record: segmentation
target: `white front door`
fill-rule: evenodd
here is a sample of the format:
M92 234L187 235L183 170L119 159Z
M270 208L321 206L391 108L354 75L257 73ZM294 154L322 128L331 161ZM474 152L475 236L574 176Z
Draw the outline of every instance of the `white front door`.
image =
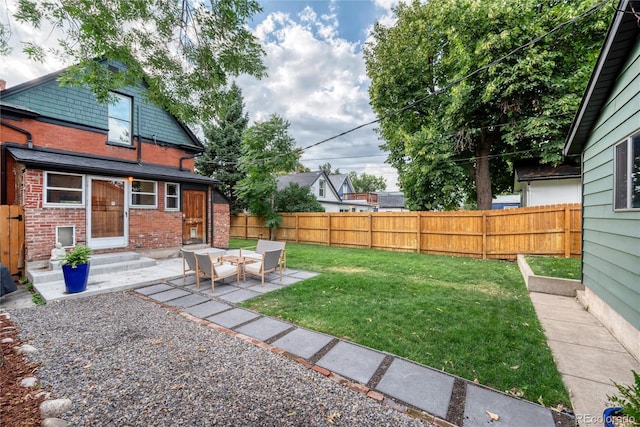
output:
M96 177L89 177L88 187L87 228L87 245L93 249L126 247L128 242L128 205L126 195L127 183L125 179Z

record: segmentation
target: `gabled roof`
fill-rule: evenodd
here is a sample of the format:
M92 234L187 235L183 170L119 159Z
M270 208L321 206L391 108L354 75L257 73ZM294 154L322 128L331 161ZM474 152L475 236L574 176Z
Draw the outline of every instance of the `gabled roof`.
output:
M284 189L293 183L297 184L301 187L311 187L323 174L326 179L326 175L323 171L319 171L307 172L295 173L279 176L277 177L278 183L277 187L279 191L280 190Z
M73 125L79 115L84 119L91 117L90 110L84 102L90 99L92 103L97 103L93 94L88 89L75 87L61 88L57 83L58 78L69 69L65 68L40 77L0 91L3 118L7 112L17 116L34 118L39 117L45 120L60 120L67 125ZM197 152L203 151L204 147L202 143L192 130L167 111L150 103L159 113L171 118L172 134L173 138L167 137L164 142ZM59 98L61 100L60 104L67 103L67 109L61 108L52 98L57 96L58 92L52 93L54 84L57 90L63 90L72 91ZM160 129L156 128L147 131L154 134L165 131L170 128ZM108 67L121 66L116 63L100 60L109 64ZM149 121L149 116L142 118L144 124ZM116 92L126 92L132 87L128 87ZM176 142L175 135L179 135L182 141ZM162 122L166 118L161 118L153 123ZM140 83L146 88L146 82ZM79 111L76 115L69 113ZM135 129L140 130L139 123ZM143 91L142 86L137 91ZM151 137L145 135L142 139Z
M571 126L563 151L564 155L569 155L581 153L595 123L614 86L620 72L640 34L640 28L638 20L631 8L632 4L636 11L640 10L640 0L620 0L616 13L610 26L602 49L580 105L578 112Z
M517 181L522 182L536 181L541 180L558 179L581 178L581 167L579 166L568 164L562 164L555 166L530 162L528 163L517 164L514 166Z
M341 188L345 181L349 178L349 174L329 174L328 177L334 187L334 188L338 189Z

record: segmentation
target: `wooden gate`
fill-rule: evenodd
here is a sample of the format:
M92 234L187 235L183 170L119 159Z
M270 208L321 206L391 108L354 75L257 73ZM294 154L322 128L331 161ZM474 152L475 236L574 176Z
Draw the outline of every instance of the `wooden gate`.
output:
M182 194L183 200L183 244L194 244L206 242L206 220L207 216L206 201L206 191L184 190Z
M10 205L0 205L0 262L8 268L16 281L25 276L24 260L24 243L25 237L24 214L24 210L22 206Z

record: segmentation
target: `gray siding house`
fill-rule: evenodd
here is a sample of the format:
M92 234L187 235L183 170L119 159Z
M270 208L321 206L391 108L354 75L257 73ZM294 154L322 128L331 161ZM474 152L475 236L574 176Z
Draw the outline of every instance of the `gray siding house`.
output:
M585 291L581 298L590 311L636 358L640 358L640 28L637 17L631 12L630 0L621 0L595 68L569 133L564 149L564 155L582 155L583 238L583 281Z

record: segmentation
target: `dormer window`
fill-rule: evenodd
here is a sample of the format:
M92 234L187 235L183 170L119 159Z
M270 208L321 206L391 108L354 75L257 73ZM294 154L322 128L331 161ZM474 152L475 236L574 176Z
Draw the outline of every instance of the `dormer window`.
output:
M326 184L324 179L320 179L319 182L319 197L325 197L326 189L325 190Z
M129 97L121 94L111 93L117 102L108 104L108 124L109 128L108 137L108 141L112 143L132 145L132 99Z

